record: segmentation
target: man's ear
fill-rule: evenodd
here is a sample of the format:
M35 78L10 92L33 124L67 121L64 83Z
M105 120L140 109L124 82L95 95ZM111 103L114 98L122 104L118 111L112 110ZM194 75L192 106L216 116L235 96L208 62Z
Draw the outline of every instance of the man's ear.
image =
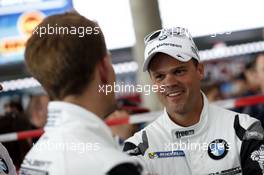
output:
M197 68L199 75L201 81L204 77L204 65L200 63L198 63Z
M98 64L99 77L102 84L107 84L109 80L108 79L109 66L108 68L109 61L109 56L105 56Z

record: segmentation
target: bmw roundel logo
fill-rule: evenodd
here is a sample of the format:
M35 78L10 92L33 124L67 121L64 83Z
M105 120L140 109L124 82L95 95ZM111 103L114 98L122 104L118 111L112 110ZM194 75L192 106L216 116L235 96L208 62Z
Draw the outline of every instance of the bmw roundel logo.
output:
M211 158L215 160L219 160L223 158L227 155L229 149L229 145L228 144L225 140L221 139L217 139L213 141L209 144L208 149L208 154Z

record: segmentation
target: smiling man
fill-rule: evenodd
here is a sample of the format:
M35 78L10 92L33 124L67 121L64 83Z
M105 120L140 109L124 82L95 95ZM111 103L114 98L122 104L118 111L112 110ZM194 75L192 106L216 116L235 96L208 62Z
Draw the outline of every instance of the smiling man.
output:
M164 112L159 118L142 130L127 140L124 146L124 151L142 161L150 174L161 175L182 175L229 174L258 175L263 174L263 164L262 155L264 155L263 147L264 143L263 139L264 135L262 127L259 121L245 114L236 113L213 105L208 103L206 96L200 90L201 81L204 76L204 68L200 61L196 46L187 30L183 28L171 28L156 31L152 33L145 38L145 61L143 67L144 71L148 72L153 83L161 87L166 88L164 92L158 92L157 94L164 107Z

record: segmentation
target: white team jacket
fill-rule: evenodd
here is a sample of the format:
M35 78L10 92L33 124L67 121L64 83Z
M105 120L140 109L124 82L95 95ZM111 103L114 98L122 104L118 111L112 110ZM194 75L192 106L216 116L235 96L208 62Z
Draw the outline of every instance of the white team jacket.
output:
M21 175L98 175L104 175L111 169L117 165L127 162L128 163L134 163L131 158L118 150L113 138L111 132L101 119L100 120L97 116L81 107L73 104L62 102L50 102L48 108L48 121L45 127L45 132L34 147L30 151L23 162L20 172Z
M235 175L243 173L243 175L258 175L263 174L264 160L264 154L263 131L262 127L259 121L244 114L241 114L226 110L214 105L208 104L207 98L203 95L204 106L203 107L200 120L197 124L189 127L182 127L171 121L166 111L156 120L145 128L137 133L126 141L124 147L124 151L138 159L143 163L150 174L157 175L215 175Z

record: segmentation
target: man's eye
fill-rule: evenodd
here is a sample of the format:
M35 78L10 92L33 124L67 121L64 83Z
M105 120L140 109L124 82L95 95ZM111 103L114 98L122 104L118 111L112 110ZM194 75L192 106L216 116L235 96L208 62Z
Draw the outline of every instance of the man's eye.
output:
M155 78L157 80L162 80L164 76L165 75L160 74L158 75L156 75Z
M174 73L176 75L182 75L187 71L185 69L181 69L179 70L175 70Z

